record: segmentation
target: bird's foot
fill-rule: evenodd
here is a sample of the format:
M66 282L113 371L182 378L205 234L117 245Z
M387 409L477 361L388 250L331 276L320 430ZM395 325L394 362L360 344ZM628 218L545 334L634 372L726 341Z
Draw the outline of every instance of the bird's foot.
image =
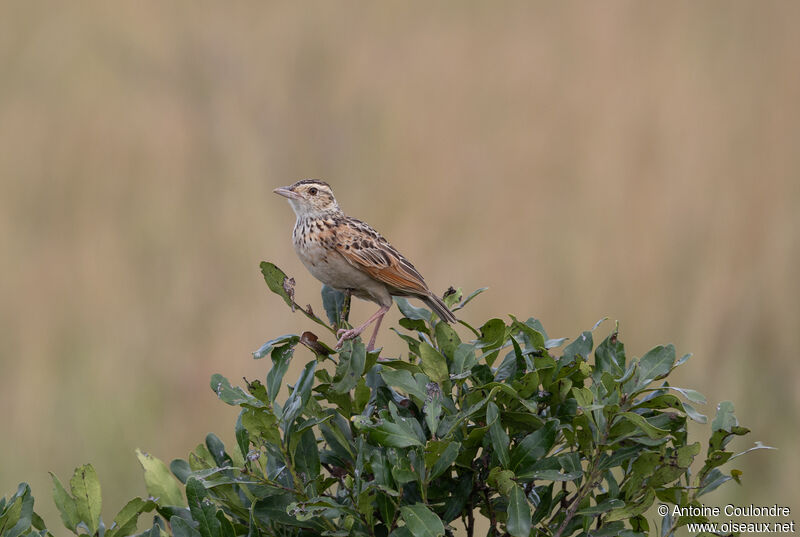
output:
M337 331L337 335L339 338L335 346L336 351L342 347L344 341L347 340L353 339L359 335L360 335L361 331L354 329L340 329Z

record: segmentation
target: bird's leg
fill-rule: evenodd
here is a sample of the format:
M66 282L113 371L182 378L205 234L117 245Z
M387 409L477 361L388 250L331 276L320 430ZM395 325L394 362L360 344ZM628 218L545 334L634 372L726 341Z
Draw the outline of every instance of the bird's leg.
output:
M384 315L377 318L374 329L368 345L366 348L366 352L371 352L374 348L375 341Z
M361 334L369 325L377 320L379 326L383 316L389 311L390 306L381 306L379 310L374 314L364 323L360 326L354 329L341 329L336 332L339 338L335 348L339 350L345 340L352 339ZM373 344L377 330L377 328L370 343L370 351Z

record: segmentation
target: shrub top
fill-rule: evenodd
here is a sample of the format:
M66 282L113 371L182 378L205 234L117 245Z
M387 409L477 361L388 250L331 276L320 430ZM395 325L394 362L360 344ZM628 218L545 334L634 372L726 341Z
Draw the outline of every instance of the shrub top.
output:
M437 537L452 534L457 522L473 537L478 512L488 520L488 535L535 536L602 535L641 536L651 533L646 513L657 502L684 507L701 505L697 499L730 480L740 481L741 471L720 468L736 456L726 448L732 438L750 432L737 424L731 402L720 403L705 445L688 439L687 421L708 422L692 405L706 403L699 391L670 386L666 378L691 356L678 357L672 345L658 345L639 358L628 358L616 325L596 346L594 335L601 323L572 339L551 339L538 319L490 319L476 328L462 320L460 333L427 310L396 299L403 316L394 330L408 348L403 357L379 358L380 350L368 354L360 339L349 341L336 353L312 332L283 335L265 343L253 356L272 362L265 379L234 386L222 375L213 375L210 386L224 403L241 408L235 426L236 445L227 449L213 433L185 460L174 460L169 468L150 455L138 451L150 497L129 502L107 530L100 518L100 487L91 465L77 469L68 492L54 475L54 497L67 529L100 537L124 537L135 533L139 514L156 509L159 513L147 537L299 536ZM333 333L347 322L348 298L325 286L321 294L327 322L294 301L294 282L272 263L260 265L268 286L289 305ZM49 533L33 511L30 490L22 486L13 497L0 503L0 537ZM291 360L300 346L308 349L310 358L283 401L277 399ZM707 522L704 516L672 517L671 511L653 523L663 536L690 522ZM443 298L454 313L462 309L485 288L466 296L452 288ZM698 455L703 460L695 474L690 468ZM330 361L333 374L319 365Z

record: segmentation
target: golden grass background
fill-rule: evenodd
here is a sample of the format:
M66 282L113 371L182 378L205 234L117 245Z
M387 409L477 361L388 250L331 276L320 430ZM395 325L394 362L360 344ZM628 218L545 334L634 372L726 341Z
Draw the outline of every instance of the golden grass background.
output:
M236 411L219 402L207 385L211 373L261 379L270 365L249 355L268 338L314 327L268 292L258 271L259 260L272 260L297 279L298 301L319 307L318 285L296 260L289 239L294 214L271 189L309 176L330 181L344 210L373 224L418 266L434 289L491 287L464 314L471 323L510 313L540 318L552 337L574 336L606 315L613 320L597 329L599 340L618 318L630 355L641 355L652 345L672 341L680 351L696 354L675 379L706 394L710 416L719 400L733 399L741 422L754 430L739 448L757 439L781 449L736 459L746 486L728 485L706 501L788 505L798 512L800 265L800 3L768 2L406 3L9 2L0 7L0 404L0 495L9 494L20 480L29 481L50 527L58 528L47 471L68 479L73 467L91 461L104 487L105 519L145 487L133 450L139 447L167 461L184 456L211 430L230 440ZM397 337L383 329L380 344L398 351ZM373 305L356 304L354 320L372 313Z

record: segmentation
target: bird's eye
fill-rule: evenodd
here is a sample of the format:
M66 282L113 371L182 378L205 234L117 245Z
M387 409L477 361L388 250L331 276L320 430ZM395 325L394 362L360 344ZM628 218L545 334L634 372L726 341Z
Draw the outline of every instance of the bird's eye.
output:
M309 189L309 194L313 196L314 196L317 194L318 190L317 188L313 187Z

